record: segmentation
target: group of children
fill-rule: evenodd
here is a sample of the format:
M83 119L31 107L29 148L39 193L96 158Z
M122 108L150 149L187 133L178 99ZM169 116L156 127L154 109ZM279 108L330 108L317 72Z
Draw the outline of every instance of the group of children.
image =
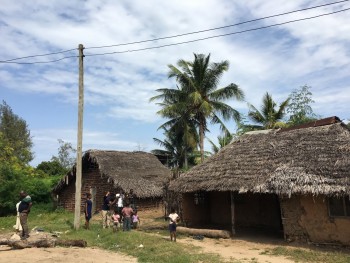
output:
M122 192L115 195L108 192L104 195L102 210L101 209L103 229L111 226L113 226L113 232L117 231L123 223L123 231L130 231L132 227L133 229L137 229L140 221L136 208L134 204L134 194L131 188L128 201L124 204L124 199L125 197ZM85 228L89 230L89 222L92 216L92 205L91 194L87 192L86 196L85 207ZM130 201L132 201L132 207L130 207Z
M115 232L121 228L121 224L123 224L123 231L130 231L132 227L134 229L138 229L138 226L140 222L140 219L138 215L136 209L134 212L131 207L126 206L128 207L124 207L122 211L122 216L118 213L117 209L115 210L111 217L113 225L113 232Z
M120 200L123 200L122 194L117 194L115 198L108 191L104 197L104 203L105 207L109 206L109 211L102 209L103 227L110 227L110 221L112 221L113 232L115 232L121 228L121 223L123 223L123 231L130 231L132 227L133 229L137 229L140 222L140 219L138 215L135 207L130 207L130 203L128 201L121 210L119 204L115 207L112 205L120 203ZM170 240L176 242L176 232L177 224L180 219L179 215L176 213L173 207L168 217L169 219L169 224ZM86 220L85 224L85 228L89 230L89 222L91 218L92 214L92 207L91 194L89 193L86 195L87 199L85 203L85 216ZM113 214L108 212L113 211ZM103 212L106 211L106 213Z

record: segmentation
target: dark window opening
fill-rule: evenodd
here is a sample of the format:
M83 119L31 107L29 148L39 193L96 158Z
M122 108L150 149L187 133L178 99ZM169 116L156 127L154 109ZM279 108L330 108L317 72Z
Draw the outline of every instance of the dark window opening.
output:
M332 217L350 217L350 202L349 197L331 197L328 199L329 215Z
M208 193L200 191L202 192L196 192L194 195L194 204L197 205L202 205L206 203L207 201L207 194Z

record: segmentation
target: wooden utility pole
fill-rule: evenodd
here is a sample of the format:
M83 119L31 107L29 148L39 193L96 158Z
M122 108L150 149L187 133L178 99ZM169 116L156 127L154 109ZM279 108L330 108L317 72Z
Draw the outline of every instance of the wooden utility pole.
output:
M77 148L76 171L76 180L75 203L75 207L74 228L79 230L80 224L81 202L82 168L82 145L83 123L83 116L84 94L84 84L83 73L84 75L83 66L83 50L84 48L82 44L79 44L78 48L79 52L79 91L78 114L78 121L77 144Z

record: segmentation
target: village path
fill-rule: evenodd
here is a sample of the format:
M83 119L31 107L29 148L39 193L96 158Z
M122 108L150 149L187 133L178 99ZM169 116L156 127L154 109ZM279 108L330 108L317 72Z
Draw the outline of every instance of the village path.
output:
M125 263L133 263L137 262L137 259L123 254L95 248L78 248L74 247L68 248L59 247L51 248L36 248L18 249L14 250L6 246L0 246L0 263L29 263L42 263L46 262L63 263L76 263L80 262L89 263Z
M293 263L293 261L282 256L273 256L264 254L265 251L271 249L275 248L279 244L260 243L259 240L252 241L248 241L239 239L219 239L205 238L202 240L197 240L190 238L176 240L181 243L191 244L195 246L200 247L204 253L210 253L219 254L222 258L228 262L235 262L235 260L241 262L271 263Z
M74 247L68 248L59 247L53 248L31 248L19 250L13 250L6 246L0 246L0 263L25 263L29 262L34 263L55 262L74 263L80 262L89 263L102 263L119 262L132 263L137 262L137 259L126 255L96 248L78 248ZM273 256L262 254L267 249L271 249L277 246L276 245L243 240L219 239L204 238L203 240L197 240L190 238L182 238L177 241L183 244L190 244L201 248L203 253L212 253L219 254L222 258L228 262L233 262L237 261L242 262L271 263L293 263L293 261L281 256Z

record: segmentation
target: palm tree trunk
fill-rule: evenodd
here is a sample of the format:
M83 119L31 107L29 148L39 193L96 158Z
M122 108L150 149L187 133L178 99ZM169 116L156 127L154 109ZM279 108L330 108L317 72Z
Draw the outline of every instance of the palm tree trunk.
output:
M201 162L202 164L204 161L204 125L203 120L201 120L199 126L199 131L200 143L199 147L200 146Z

